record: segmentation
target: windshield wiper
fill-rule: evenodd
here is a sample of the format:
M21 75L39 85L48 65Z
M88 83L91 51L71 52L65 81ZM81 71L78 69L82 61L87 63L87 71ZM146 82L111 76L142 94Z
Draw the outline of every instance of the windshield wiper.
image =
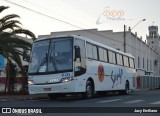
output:
M43 59L39 66L38 67L37 71L35 72L38 73L39 71L39 70L41 67L42 66L46 63L46 67L47 67L48 59L48 53L46 53L46 55Z
M56 72L58 70L56 65L55 60L56 60L55 57L51 56L51 55L53 51L51 48L49 56L49 63L51 61L52 64ZM54 48L53 47L53 49L54 49Z

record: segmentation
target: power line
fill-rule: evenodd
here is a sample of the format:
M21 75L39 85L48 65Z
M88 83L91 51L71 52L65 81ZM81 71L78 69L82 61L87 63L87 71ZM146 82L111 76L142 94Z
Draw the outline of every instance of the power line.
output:
M60 22L70 25L74 27L76 27L82 30L83 30L85 29L78 26L72 24L62 20L55 18L45 14L31 9L24 6L18 4L10 1L8 0L2 0L8 2L14 5L24 9L35 13L49 18L57 21ZM102 35L94 32L89 31L91 30L85 30L88 32L102 37L105 38L109 39L116 42L123 43L123 42L116 40L113 39L107 36Z
M55 18L53 17L40 12L36 11L24 6L18 4L10 1L8 0L2 0L8 2L14 5L22 8L35 13L49 18L55 20L59 22L64 23L71 26L75 27L79 29L84 29L80 27L67 22L59 19L57 18Z
M95 8L88 4L80 0L77 1L78 0L73 0L77 2L75 3L79 3L78 2L82 5L86 7L86 8L92 12L97 16L98 15L94 12L98 12L95 10Z
M47 11L51 12L60 16L61 17L65 18L74 22L82 25L86 27L87 26L79 22L69 18L60 14L59 14L56 12L52 10L41 6L32 2L29 2L25 0L22 0L26 3L29 3L27 4L33 5Z
M76 8L76 9L80 9L80 10L85 12L85 13L89 12L87 13L91 15L94 17L97 15L95 13L88 10L85 10L84 6L83 8L82 5L77 4L77 0L76 2L71 2L64 0L62 1L69 5ZM75 5L76 4L78 5Z
M46 17L53 19L57 21L65 23L74 27L76 27L80 29L85 29L78 26L72 24L65 21L63 21L61 20L50 16L37 11L31 9L21 5L15 3L7 0L2 0L8 2L12 4L22 8L33 12ZM123 43L123 42L116 40L113 39L107 36L96 33L89 30L86 30L87 32L100 36L104 38L106 38L119 43ZM134 47L128 44L128 46L130 46L135 49L138 49ZM121 38L119 39L124 39L122 38ZM146 54L147 54L147 53L146 52Z

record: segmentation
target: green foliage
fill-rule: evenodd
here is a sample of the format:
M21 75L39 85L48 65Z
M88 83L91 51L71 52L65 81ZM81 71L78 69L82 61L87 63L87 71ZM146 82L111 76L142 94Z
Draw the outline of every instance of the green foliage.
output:
M22 63L20 55L21 56L23 56L23 50L30 50L31 48L31 42L30 42L26 39L19 36L16 34L24 34L29 36L33 39L31 40L35 40L36 37L35 36L30 30L24 29L21 26L21 22L17 20L18 18L19 20L20 16L16 14L10 14L5 16L1 18L0 19L0 55L4 56L7 60L8 61L15 62L17 64L21 71L20 71L22 76L23 76L25 81L23 81L23 87L28 82L24 82L26 81L26 72L24 68ZM0 6L0 13L9 8L9 7L4 6ZM27 60L29 60L29 56L25 56L27 57ZM12 77L7 77L10 78Z

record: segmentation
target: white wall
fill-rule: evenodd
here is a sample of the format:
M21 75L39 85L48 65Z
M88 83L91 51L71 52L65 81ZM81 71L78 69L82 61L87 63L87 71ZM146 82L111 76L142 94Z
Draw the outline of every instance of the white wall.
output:
M128 31L126 33L126 51L127 53L131 53L135 58L135 63L137 69L138 67L138 56L140 60L140 66L139 68L144 70L147 71L154 72L156 76L157 75L160 75L160 71L158 67L160 67L160 65L159 66L155 66L153 62L156 59L160 60L156 51L147 45L148 44L144 42L143 43L142 38L136 37L138 36L134 34ZM82 30L72 31L56 32L52 32L50 36L68 35L80 35L91 39L101 43L112 47L117 49L117 47L120 51L124 51L124 33L122 32L113 32L112 30L106 31L98 31L95 29L92 29L88 30ZM148 71L147 68L147 58L148 60ZM144 59L144 68L143 65L143 57ZM38 37L42 37L44 36L40 36ZM159 63L160 64L160 61L158 61ZM50 35L45 35L48 36ZM150 62L151 59L151 64Z

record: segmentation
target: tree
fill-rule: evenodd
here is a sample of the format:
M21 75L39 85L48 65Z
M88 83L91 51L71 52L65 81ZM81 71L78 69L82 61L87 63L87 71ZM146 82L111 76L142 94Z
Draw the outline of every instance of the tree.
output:
M14 91L14 85L17 72L16 69L16 65L11 62L11 60L8 60L7 64L6 65L6 70L7 80L6 78L7 82L6 80L5 92L8 86L8 90L10 93L11 90ZM8 78L9 77L11 78Z
M17 35L18 34L24 34L31 37L32 40L35 40L36 38L34 34L30 31L21 27L21 22L15 19L21 18L18 15L14 14L10 14L5 16L1 18L0 19L0 55L4 56L7 60L9 62L15 62L17 64L21 71L21 73L24 78L26 78L26 72L24 68L22 63L20 55L21 56L23 56L23 51L24 49L27 50L31 49L31 43L28 41ZM0 6L0 13L9 8L10 7L4 6ZM23 89L25 86L26 82L23 82ZM29 61L29 56L27 56L27 61ZM25 80L27 79L23 79Z

